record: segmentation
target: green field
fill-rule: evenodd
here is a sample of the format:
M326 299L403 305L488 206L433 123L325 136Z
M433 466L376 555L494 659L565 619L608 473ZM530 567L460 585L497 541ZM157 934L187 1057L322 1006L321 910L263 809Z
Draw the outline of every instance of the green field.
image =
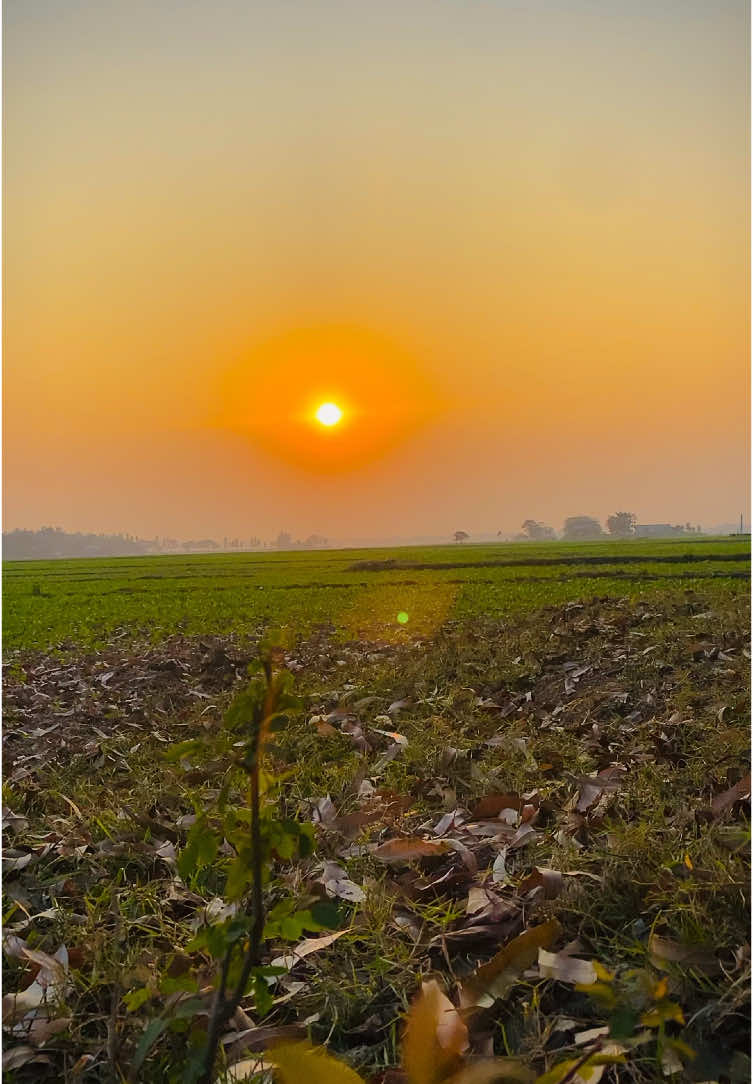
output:
M347 636L380 639L432 634L448 617L500 616L573 600L613 596L640 598L671 590L683 591L711 588L725 594L739 593L750 568L750 540L718 539L691 540L434 546L385 550L348 550L10 562L4 563L3 628L5 650L59 646L101 646L112 634L125 631L129 638L156 642L175 633L256 635L262 627L283 625L303 634L318 625L333 626ZM358 564L394 561L398 567L381 570L357 568ZM409 615L403 628L395 620L401 610Z
M249 987L224 1031L213 1084L272 1084L257 1055L285 1036L324 1045L372 1084L397 1081L406 1014L424 980L435 980L456 1005L493 971L483 1005L474 1002L468 1075L412 1077L433 1084L492 1079L484 1059L494 1052L503 1078L534 1084L586 1080L573 1069L614 1040L626 1065L607 1066L603 1084L749 1080L750 540L717 538L659 542L519 544L6 563L4 568L3 877L5 1078L18 1084L84 1079L92 1083L196 1084L188 1069L203 1044L223 955L209 941L256 905L233 871L248 844L249 794L236 723L262 630L287 625L282 663L299 699L265 749L264 770L274 782L263 802L264 830L305 832L314 851L269 850L262 908L267 917L258 956L273 982ZM520 945L545 930L555 966ZM323 905L330 925L299 926L294 915ZM56 981L39 1004L41 964ZM601 978L575 984L573 965Z

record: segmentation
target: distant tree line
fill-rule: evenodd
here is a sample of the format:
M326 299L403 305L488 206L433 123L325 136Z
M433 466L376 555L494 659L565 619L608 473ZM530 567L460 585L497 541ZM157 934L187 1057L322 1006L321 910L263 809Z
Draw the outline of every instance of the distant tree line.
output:
M31 558L45 559L50 558L92 556L125 556L154 552L152 542L126 534L113 535L62 531L60 527L45 526L36 531L21 529L3 533L3 558L7 560Z
M276 549L284 550L289 549L310 549L323 548L329 545L329 541L326 537L316 534L312 534L303 540L293 540L292 536L286 531L281 531L274 542L270 545Z
M111 534L99 533L67 532L59 527L44 526L38 530L18 529L2 533L3 554L5 560L117 556L186 552L204 552L223 549L251 549L261 546L259 538L223 540L223 545L212 539L191 540L183 542L171 537L140 538L127 533Z
M38 530L17 529L2 534L4 560L69 558L84 557L110 557L167 553L192 553L254 550L264 546L271 549L310 549L327 547L329 539L313 533L303 540L295 540L286 532L280 532L276 539L265 544L257 537L243 539L224 537L221 542L211 538L202 538L183 541L170 537L141 538L125 533L118 534L67 532L59 527L44 526Z
M610 538L624 539L634 537L671 537L700 534L702 529L689 523L672 525L668 523L650 524L639 524L635 513L620 511L607 517L605 532L597 518L585 515L571 516L565 520L560 536L563 541L583 541ZM522 525L522 534L517 536L519 540L540 540L555 539L557 535L552 527L528 518Z
M533 519L526 519L521 526L521 532L514 536L515 541L551 541L559 539L567 541L586 541L603 539L658 538L697 535L701 533L701 526L688 523L672 525L668 523L650 524L638 524L635 513L620 511L606 517L606 532L597 518L585 515L570 516L566 519L559 535L552 526ZM470 536L466 531L458 530L452 536L455 542L466 541ZM509 537L498 531L497 538Z

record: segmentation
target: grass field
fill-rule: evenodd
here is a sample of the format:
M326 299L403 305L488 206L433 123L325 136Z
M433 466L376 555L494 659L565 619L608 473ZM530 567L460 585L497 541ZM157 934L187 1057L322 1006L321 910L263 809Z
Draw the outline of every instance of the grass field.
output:
M196 937L233 914L229 876L236 851L228 840L182 877L178 870L197 816L216 823L219 795L241 817L248 805L233 745L224 760L212 748L266 626L287 626L285 662L302 703L268 753L268 769L280 779L268 815L311 827L314 854L271 858L266 907L288 900L337 904L335 935L273 931L264 939L263 962L287 959L263 1005L254 987L227 1026L216 1081L270 1081L257 1059L275 1039L307 1036L344 1059L373 1084L406 1084L398 1067L405 1014L422 981L434 976L456 1006L479 986L485 967L530 930L556 923L549 957L510 958L468 1018L468 1081L581 1082L573 1065L616 1045L625 1064L590 1066L605 1082L749 1081L750 673L749 542L734 540L437 547L414 549L11 563L4 574L3 876L5 1080L117 1084L189 1082L188 1057L205 1032L216 968ZM177 759L165 755L173 744L198 737L209 744ZM498 1079L483 1060L491 1054L508 1059ZM598 967L601 981L576 984L573 976Z
M257 554L14 562L4 565L3 626L5 650L63 645L97 646L121 629L131 638L157 641L175 633L257 635L261 627L275 623L303 633L320 624L332 625L347 635L389 639L401 634L395 618L401 610L410 616L402 636L431 633L446 619L479 615L500 616L572 600L619 594L636 599L669 589L686 590L714 583L714 590L735 593L750 570L750 542L730 538L657 542L460 545L388 550L351 550ZM358 565L392 561L400 567L366 571Z

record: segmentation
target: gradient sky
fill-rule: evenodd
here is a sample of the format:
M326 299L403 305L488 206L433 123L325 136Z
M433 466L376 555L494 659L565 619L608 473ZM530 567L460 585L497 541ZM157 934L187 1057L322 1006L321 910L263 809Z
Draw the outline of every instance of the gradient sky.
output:
M318 532L333 538L409 536L515 528L528 516L559 525L568 514L634 510L641 521L718 523L748 512L749 212L749 4L732 0L275 0L6 0L4 7L5 180L4 528L41 526L185 537ZM318 397L342 400L347 424L327 432L309 420Z

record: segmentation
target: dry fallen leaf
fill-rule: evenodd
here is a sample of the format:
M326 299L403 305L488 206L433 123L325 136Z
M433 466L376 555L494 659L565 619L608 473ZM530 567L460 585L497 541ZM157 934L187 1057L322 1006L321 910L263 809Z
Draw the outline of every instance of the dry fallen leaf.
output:
M39 970L34 980L25 990L5 995L2 1000L2 1007L5 1024L10 1024L20 1019L44 1003L51 1004L61 999L64 995L67 984L68 954L66 946L62 944L53 957L39 950L29 949L25 944L20 948L24 957L39 966Z
M300 960L313 953L328 947L347 932L347 930L341 930L331 934L316 938L307 938L296 945L290 952L271 961L272 967L283 967L290 969Z
M518 890L520 894L525 894L537 888L543 888L543 897L549 899L554 898L562 892L564 885L563 875L558 871L540 867L535 867L533 871L519 883Z
M624 774L624 769L610 766L592 777L580 777L580 790L576 806L577 812L584 813L599 799L604 792L610 792L615 791Z
M447 852L452 849L445 840L437 842L416 837L406 837L406 838L390 840L378 846L371 852L375 858L387 862L400 862L411 861L426 857L433 857Z
M30 1063L35 1063L52 1064L52 1058L27 1045L20 1045L15 1047L4 1049L2 1057L2 1068L4 1072L9 1072Z
M276 1077L280 1084L346 1084L364 1084L363 1079L346 1064L328 1053L323 1047L313 1047L308 1041L279 1044L267 1052L267 1057L276 1068Z
M498 817L503 810L510 809L520 813L527 802L519 795L511 793L500 793L496 794L490 794L480 799L471 810L471 818L476 819L490 819Z
M687 946L673 940L652 934L648 943L649 956L656 967L662 970L667 970L666 964L682 964L691 969L696 969L706 974L715 974L721 970L721 966L714 952L710 950L695 946Z
M328 896L341 898L350 902L362 902L366 897L362 889L354 882L348 878L347 871L334 862L329 861L324 863L324 869L321 879Z
M716 819L721 816L737 802L750 798L751 784L751 775L749 771L737 784L715 797L711 804L711 812Z
M430 980L423 985L408 1014L402 1049L403 1065L412 1084L437 1084L448 1079L461 1062L461 1056L468 1048L468 1030L458 1011L444 994L435 980Z
M561 932L560 924L555 918L535 927L529 928L502 948L489 962L483 965L474 973L461 990L461 1006L468 1008L480 1004L481 999L488 995L494 998L502 997L517 980L522 971L535 962L539 949L552 943Z
M593 964L589 961L579 959L564 953L551 953L541 948L538 953L538 960L539 970L542 976L570 984L591 985L597 981L598 976Z

